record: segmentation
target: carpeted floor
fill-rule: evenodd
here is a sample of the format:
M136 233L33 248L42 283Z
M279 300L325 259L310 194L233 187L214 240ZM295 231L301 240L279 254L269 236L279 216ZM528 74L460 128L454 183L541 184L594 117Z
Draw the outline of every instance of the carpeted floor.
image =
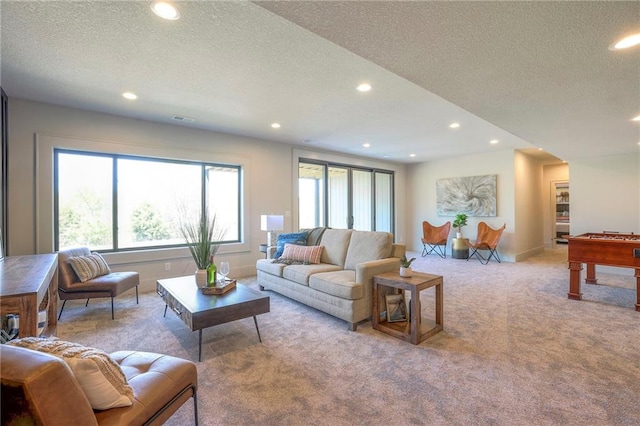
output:
M271 292L271 312L258 317L263 343L259 343L252 318L204 330L203 361L199 363L199 418L202 425L456 425L639 425L640 421L640 312L635 312L635 279L631 276L599 274L600 285L582 285L584 301L572 301L567 299L568 279L566 247L552 250L523 262L482 265L475 260L440 259L436 256L420 257L412 264L414 270L444 275L444 331L416 346L372 330L370 322L361 323L355 333L347 331L347 323ZM108 300L92 301L87 309L82 302L68 302L58 328L58 337L109 351L124 349L154 351L197 360L198 332L190 332L171 311L163 318L164 303L156 293L143 293L137 306L132 292L116 299L116 320L111 320ZM186 403L169 422L170 426L193 424L192 403ZM423 317L433 317L433 289L422 293ZM239 280L257 289L255 276Z

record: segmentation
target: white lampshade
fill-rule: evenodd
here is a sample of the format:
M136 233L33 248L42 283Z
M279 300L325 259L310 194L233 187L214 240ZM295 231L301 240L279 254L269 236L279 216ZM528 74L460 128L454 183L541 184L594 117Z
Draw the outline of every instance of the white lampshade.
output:
M261 231L278 231L284 229L284 215L261 215Z

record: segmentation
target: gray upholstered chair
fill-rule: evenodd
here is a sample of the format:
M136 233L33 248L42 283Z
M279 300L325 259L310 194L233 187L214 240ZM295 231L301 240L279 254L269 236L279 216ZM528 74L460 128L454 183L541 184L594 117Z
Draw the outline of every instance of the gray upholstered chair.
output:
M58 286L59 299L63 301L58 318L59 320L67 300L80 299L87 299L85 306L88 305L89 299L111 297L111 314L113 320L114 318L114 297L115 297L135 287L136 295L136 303L138 303L138 296L139 274L136 272L110 272L104 275L97 276L86 281L82 282L70 264L69 258L76 257L86 257L92 254L87 247L80 247L58 251L58 267L59 271Z

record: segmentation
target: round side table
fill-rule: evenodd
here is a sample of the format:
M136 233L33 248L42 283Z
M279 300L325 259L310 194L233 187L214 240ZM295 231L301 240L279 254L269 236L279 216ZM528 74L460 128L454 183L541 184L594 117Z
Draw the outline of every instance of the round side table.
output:
M468 238L452 238L452 258L457 259L467 259L469 256L469 248L467 244L469 240Z

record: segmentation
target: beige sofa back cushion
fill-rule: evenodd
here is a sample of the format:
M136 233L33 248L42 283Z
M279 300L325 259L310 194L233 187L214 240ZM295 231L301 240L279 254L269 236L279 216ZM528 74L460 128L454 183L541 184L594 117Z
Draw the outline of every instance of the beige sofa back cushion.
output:
M358 263L382 259L390 257L392 250L392 244L393 238L392 234L385 232L361 231L353 231L350 241L346 257L344 269L355 270Z
M323 263L327 263L344 267L345 263L345 259L350 240L353 230L347 229L326 229L323 234L320 245L324 246L325 248L322 255L321 262Z

